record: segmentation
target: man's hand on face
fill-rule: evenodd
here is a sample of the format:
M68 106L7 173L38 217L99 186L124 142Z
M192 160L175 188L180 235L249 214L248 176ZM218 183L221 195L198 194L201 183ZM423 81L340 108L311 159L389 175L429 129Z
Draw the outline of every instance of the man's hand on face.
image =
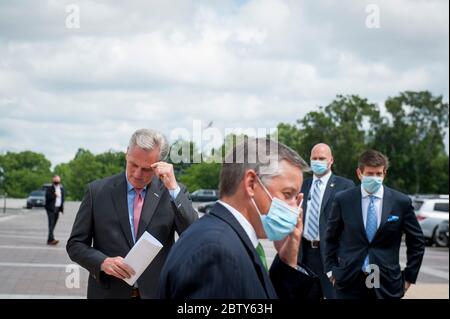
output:
M299 209L299 214L297 224L292 233L282 240L273 242L281 260L285 263L294 268L297 268L298 254L299 249L303 231L303 217L302 219L303 211L301 207ZM297 203L301 203L303 199L303 194L300 194Z
M159 162L155 163L151 166L154 171L155 175L159 177L167 189L172 190L173 190L177 189L178 185L175 176L174 172L173 165L168 163L162 162Z
M128 265L124 263L124 259L121 257L115 257L113 258L106 258L101 265L101 270L107 274L115 277L120 279L131 278L131 276L135 274L134 270Z

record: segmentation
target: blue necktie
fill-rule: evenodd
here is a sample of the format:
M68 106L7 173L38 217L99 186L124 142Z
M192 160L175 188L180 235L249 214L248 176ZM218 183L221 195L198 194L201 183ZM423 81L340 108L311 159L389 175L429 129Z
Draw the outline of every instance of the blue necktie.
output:
M377 219L377 215L374 203L375 198L373 195L369 195L370 201L367 212L366 226L365 228L367 237L370 243L372 241L377 231L378 225ZM369 256L367 255L364 262L363 269L364 272L370 272L370 269L368 268L369 264Z
M314 240L318 239L319 235L319 220L320 210L319 212L320 204L320 188L321 180L317 179L314 184L312 191L311 199L309 204L308 217L308 229L307 234L310 240Z

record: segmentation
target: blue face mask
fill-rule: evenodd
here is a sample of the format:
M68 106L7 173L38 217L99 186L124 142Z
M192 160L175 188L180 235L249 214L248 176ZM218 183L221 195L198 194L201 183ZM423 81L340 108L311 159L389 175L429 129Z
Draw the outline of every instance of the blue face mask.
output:
M328 170L328 161L312 160L311 161L311 168L314 174L317 175L321 175L325 174Z
M280 240L288 236L293 231L297 224L298 218L299 209L294 207L290 206L281 200L277 198L272 197L271 195L258 177L259 182L269 197L271 198L272 202L268 212L266 215L261 214L261 213L253 198L251 199L256 209L260 216L264 230L266 234L268 239L272 241Z
M383 179L382 177L372 176L362 176L362 185L365 190L370 194L376 193L380 188L383 183Z

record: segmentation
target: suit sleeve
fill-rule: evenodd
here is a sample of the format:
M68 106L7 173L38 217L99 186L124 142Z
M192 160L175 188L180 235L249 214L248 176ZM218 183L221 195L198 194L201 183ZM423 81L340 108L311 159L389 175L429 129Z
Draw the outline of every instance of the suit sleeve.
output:
M198 219L198 214L193 207L189 194L185 186L180 185L180 191L176 198L173 200L173 204L175 216L175 225L177 233L180 234L189 227L192 223Z
M407 258L407 262L405 270L404 269L405 280L411 283L415 283L417 279L422 262L424 254L425 248L425 243L423 234L420 226L416 218L415 212L410 199L408 199L408 206L405 213L403 223L403 230L405 234L406 252Z
M343 223L342 218L341 207L339 202L338 197L333 201L332 209L328 220L326 233L325 234L325 252L324 254L325 258L325 262L324 266L325 268L325 273L332 271L334 267L338 265L337 254L339 246L339 241L343 228Z
M61 189L61 204L60 211L63 212L64 212L64 208L65 196L65 191L63 187Z
M85 194L74 222L71 234L66 247L67 252L72 261L76 262L84 268L87 269L94 278L99 281L101 280L101 265L107 256L92 247L93 231L94 226L93 217L92 194L91 188L89 187Z
M160 278L160 298L165 299L226 299L240 298L242 294L240 284L243 281L239 269L238 257L227 250L218 243L206 243L187 259L179 263L169 259L166 264Z
M48 187L46 190L45 196L46 202L46 207L50 207L49 204L53 201L55 200L56 196L53 191L53 187Z
M282 299L311 300L320 300L324 298L321 290L319 278L311 270L307 269L305 265L298 265L303 268L303 272L293 268L281 261L281 260L277 254L270 269L270 275L271 281L279 298Z
M348 183L347 181L345 189L349 189L355 187L355 183L351 180L348 180Z

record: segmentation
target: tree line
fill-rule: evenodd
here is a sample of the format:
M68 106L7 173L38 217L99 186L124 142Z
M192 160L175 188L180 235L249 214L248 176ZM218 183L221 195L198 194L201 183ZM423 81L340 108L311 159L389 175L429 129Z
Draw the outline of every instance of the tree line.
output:
M449 157L445 150L444 138L449 124L449 104L443 101L443 96L434 96L428 91L415 92L407 91L385 100L383 113L379 106L357 95L338 96L328 105L319 107L294 123L278 123L278 140L291 147L307 160L314 144L321 142L329 144L332 148L335 161L333 170L336 174L350 178L357 182L355 171L359 155L365 150L371 148L382 152L387 155L391 163L386 180L387 184L408 194L429 193L448 193ZM88 182L124 171L125 165L125 153L112 151L96 154L84 149L79 149L72 160L58 165L52 171L50 161L42 154L27 151L18 153L8 152L0 155L0 192L6 192L9 196L19 198L49 182L53 173L61 176L68 199L81 200ZM192 160L199 151L191 141L175 141L173 146L186 145L189 150L189 156L183 163L174 163L177 179L188 187L191 192L200 188L217 188L219 178L220 164L210 162L205 156L201 163L192 164ZM218 151L225 149L225 143L235 140L236 136L229 136Z

